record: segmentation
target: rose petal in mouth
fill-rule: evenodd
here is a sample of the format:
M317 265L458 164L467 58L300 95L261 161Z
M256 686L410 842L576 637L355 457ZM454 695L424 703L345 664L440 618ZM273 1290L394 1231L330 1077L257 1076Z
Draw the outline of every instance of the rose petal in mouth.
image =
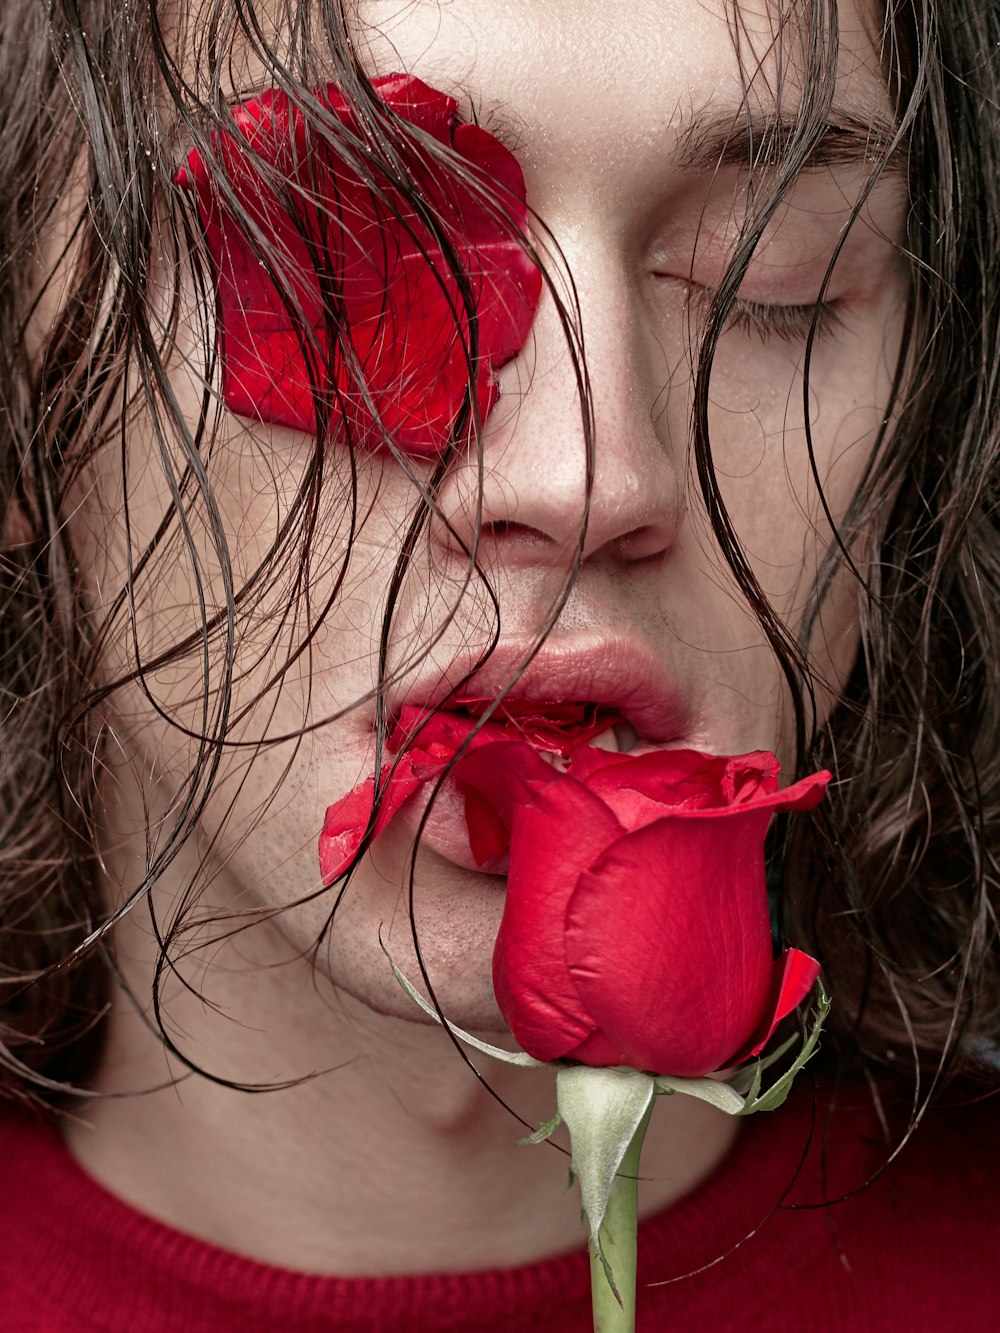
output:
M383 794L372 834L376 838L390 820L400 817L415 828L420 822L433 786L459 750L502 740L527 742L539 757L564 770L572 766L574 754L583 759L589 749L624 754L643 744L634 729L614 707L594 702L553 702L521 699L503 700L473 736L473 729L495 701L468 697L453 707L433 711L404 705L387 741L387 752L397 758L383 766L379 779ZM476 819L476 798L461 792L449 776L434 802L424 829L428 846L456 864L503 873L506 868L506 849L475 833L472 826L489 824L483 811ZM320 861L324 882L331 883L347 870L371 822L376 784L374 774L328 808L320 844Z
M603 735L619 726L627 727L617 709L612 706L592 701L547 701L514 697L496 703L492 698L464 697L455 700L454 707L474 718L481 717L493 706L490 721L503 724L508 734L525 740L538 751L566 756L582 743L596 744L594 737Z

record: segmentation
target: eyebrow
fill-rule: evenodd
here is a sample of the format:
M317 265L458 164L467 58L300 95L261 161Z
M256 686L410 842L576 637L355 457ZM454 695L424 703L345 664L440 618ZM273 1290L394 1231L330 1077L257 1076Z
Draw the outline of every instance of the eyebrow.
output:
M676 159L683 170L695 174L733 167L758 173L781 168L801 131L799 119L794 114L755 112L742 107L720 112L705 108L686 117L677 134ZM893 180L905 176L907 142L893 122L873 112L866 119L845 110L837 112L812 139L796 172L833 167L865 167ZM515 155L531 140L526 125L510 106L496 100L484 106L469 96L470 119L489 131Z
M755 172L777 169L787 158L801 132L796 116L757 114L740 110L723 114L695 113L678 135L678 161L684 169L697 173L726 167L740 167ZM844 111L825 124L819 133L813 136L798 170L816 170L824 167L851 166L880 167L882 174L902 174L905 144L893 123L873 115L865 120Z

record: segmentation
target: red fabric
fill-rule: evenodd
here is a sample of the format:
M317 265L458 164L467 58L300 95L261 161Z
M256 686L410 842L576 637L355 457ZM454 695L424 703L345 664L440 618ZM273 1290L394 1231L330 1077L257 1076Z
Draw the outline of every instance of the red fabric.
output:
M8 1116L1 1129L0 1329L14 1333L264 1333L399 1333L501 1333L586 1333L590 1326L587 1264L582 1251L515 1270L374 1280L325 1278L266 1267L171 1230L131 1210L84 1176L48 1127ZM935 1112L893 1166L864 1193L833 1209L779 1210L749 1239L708 1271L672 1284L639 1290L640 1330L695 1329L846 1333L905 1330L909 1333L992 1333L1000 1324L1000 1192L996 1166L1000 1107L995 1102ZM810 1126L811 1099L798 1093L783 1109L748 1120L736 1150L712 1178L680 1204L643 1225L640 1235L640 1275L644 1283L661 1281L710 1263L762 1222L792 1175ZM826 1127L820 1112L812 1152L791 1196L802 1203L822 1198L819 1140L829 1132L829 1190L856 1187L884 1156L879 1127L863 1092L851 1090Z

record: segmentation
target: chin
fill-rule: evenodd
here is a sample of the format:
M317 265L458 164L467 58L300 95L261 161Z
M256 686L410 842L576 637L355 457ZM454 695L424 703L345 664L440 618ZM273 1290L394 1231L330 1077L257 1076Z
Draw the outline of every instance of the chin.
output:
M388 958L429 999L425 973L443 1012L455 1025L496 1035L507 1030L496 1003L492 981L492 954L503 911L505 879L465 868L422 846L417 854L413 883L413 924L410 916L408 883L412 840L402 828L390 828L363 861L337 910L329 935L329 943L316 960L338 991L347 994L373 1012L419 1024L431 1023L395 980Z

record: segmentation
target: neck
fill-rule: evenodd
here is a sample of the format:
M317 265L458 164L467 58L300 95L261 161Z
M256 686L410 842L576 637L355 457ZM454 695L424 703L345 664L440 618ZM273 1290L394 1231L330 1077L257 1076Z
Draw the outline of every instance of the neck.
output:
M88 1106L68 1128L69 1147L90 1173L137 1208L177 1228L269 1264L347 1276L471 1270L520 1264L583 1245L577 1193L567 1190L567 1141L520 1147L516 1141L553 1115L555 1082L549 1070L515 1069L475 1057L492 1096L440 1028L380 1015L323 986L305 961L266 971L250 966L228 968L225 994L214 984L209 998L224 1007L221 1013L187 992L171 995L166 1014L177 1044L213 1078L191 1072L165 1049L146 1021L123 999L114 1009L98 1091L109 1095ZM657 1211L687 1193L718 1164L732 1141L736 1123L696 1100L659 1098L641 1161L640 1216ZM149 993L149 947L135 927L126 927L117 949L135 994ZM292 1085L257 1094L215 1080Z

